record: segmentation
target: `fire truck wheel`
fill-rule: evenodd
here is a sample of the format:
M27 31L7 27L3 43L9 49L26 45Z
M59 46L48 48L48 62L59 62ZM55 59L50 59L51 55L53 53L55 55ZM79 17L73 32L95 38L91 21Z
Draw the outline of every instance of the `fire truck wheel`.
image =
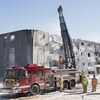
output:
M63 86L64 89L68 89L68 82L66 81L64 81Z
M34 95L39 94L40 88L39 90L39 86L35 84L36 85L32 85L30 91L31 94Z
M75 86L75 81L71 80L73 81L70 81L69 86L70 89L73 89Z

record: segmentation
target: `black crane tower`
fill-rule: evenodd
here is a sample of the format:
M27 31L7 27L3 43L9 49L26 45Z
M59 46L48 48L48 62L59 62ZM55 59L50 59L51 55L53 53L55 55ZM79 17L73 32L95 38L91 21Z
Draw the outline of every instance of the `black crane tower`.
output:
M74 55L72 41L68 32L68 31L65 21L62 10L63 10L61 4L58 9L59 17L61 31L62 41L63 39L63 44L65 59L65 67L66 69L70 68L68 69L74 69L72 68L76 69L75 59L75 55Z

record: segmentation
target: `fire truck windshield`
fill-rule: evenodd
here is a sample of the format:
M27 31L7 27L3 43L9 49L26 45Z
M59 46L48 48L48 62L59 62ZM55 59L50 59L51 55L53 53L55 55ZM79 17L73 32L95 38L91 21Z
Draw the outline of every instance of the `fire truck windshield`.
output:
M21 78L22 76L22 70L7 70L6 73L5 78Z
M6 72L6 76L4 77L9 78L15 78L16 76L16 70L7 70Z
M22 70L18 70L17 74L17 78L21 78L22 77L22 73L23 71Z

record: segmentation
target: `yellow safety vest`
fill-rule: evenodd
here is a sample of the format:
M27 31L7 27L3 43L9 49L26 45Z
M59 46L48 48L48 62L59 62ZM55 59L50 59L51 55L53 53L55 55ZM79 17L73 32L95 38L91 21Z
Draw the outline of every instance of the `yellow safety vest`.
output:
M88 79L87 78L83 78L82 81L83 86L84 85L88 85Z

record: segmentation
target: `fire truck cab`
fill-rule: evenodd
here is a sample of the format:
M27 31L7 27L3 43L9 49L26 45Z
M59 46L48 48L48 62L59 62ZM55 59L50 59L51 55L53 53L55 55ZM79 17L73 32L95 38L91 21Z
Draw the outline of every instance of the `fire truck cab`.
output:
M58 89L59 87L59 81L60 77L63 83L63 89L74 88L75 86L75 80L74 76L69 75L68 70L61 69L53 70L49 69L45 69L44 66L38 66L35 64L28 64L27 66L23 67L18 66L10 68L7 69L5 75L3 82L3 88L1 90L2 92L11 93L24 93L29 92L33 95L37 94L42 90L54 89Z

